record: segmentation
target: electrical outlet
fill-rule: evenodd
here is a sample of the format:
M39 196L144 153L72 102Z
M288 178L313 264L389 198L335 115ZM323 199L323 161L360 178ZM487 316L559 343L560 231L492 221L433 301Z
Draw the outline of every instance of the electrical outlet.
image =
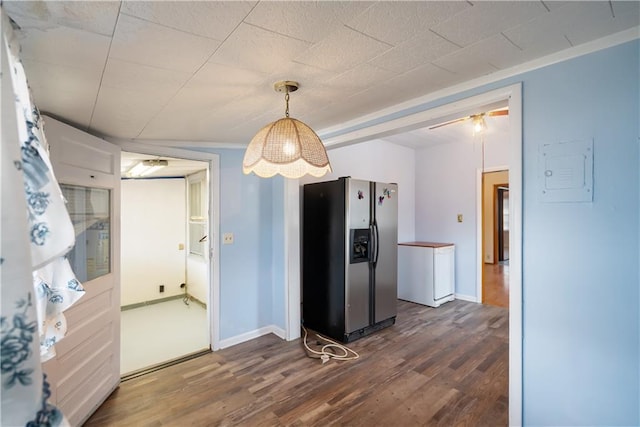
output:
M223 244L233 244L234 242L234 237L233 233L224 233L223 236Z
M159 288L159 292L162 293L164 292L164 285L160 285Z

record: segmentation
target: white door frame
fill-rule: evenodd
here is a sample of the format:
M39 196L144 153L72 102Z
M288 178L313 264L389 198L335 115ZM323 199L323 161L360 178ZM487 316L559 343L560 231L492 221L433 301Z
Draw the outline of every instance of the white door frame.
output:
M220 334L220 274L219 251L220 205L220 162L218 154L195 151L149 144L112 139L107 140L119 146L122 151L152 155L164 156L199 161L208 163L209 175L209 210L210 214L209 229L209 236L214 236L209 240L209 270L210 274L209 281L209 302L207 306L209 317L208 327L211 345L213 350L219 350Z
M522 424L522 258L522 83L517 83L434 108L356 129L324 140L328 149L372 140L386 136L435 124L464 115L469 111L498 103L508 102L510 120L509 127L509 150L510 226L510 235L512 246L510 250L510 267L509 284L510 288L509 309L509 424L514 427ZM300 271L301 265L299 245L299 197L300 192L287 189L285 193L285 226L294 228L297 222L297 230L285 233L285 253L288 257L285 262L287 271ZM300 276L291 275L286 278L287 339L293 339L299 336L299 325L294 322L300 315Z
M290 341L300 337L301 313L301 245L300 214L300 182L296 179L284 179L284 258L285 264L284 268L285 304L285 339Z

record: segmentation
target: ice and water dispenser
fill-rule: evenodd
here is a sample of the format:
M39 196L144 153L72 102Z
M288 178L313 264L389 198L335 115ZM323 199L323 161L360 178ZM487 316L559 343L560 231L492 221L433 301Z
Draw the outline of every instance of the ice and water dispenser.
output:
M369 261L370 245L370 229L350 229L350 263L352 264Z

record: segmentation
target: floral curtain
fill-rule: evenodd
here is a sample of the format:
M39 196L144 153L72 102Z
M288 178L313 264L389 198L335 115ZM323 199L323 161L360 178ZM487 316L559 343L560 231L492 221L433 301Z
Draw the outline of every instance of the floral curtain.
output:
M65 256L73 248L75 237L74 231L61 191L53 173L38 110L32 102L11 21L1 9L2 50L1 105L2 135L0 156L1 190L0 205L2 217L0 229L1 243L0 262L1 314L0 319L1 341L1 373L2 379L0 425L54 426L67 424L62 412L46 402L50 394L46 380L42 372L41 363L55 356L55 343L65 335L66 323L63 312L83 295L84 290L75 277Z

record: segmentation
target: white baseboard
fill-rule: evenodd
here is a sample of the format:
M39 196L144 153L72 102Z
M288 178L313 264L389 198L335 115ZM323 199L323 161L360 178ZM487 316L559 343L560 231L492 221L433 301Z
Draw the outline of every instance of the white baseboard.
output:
M477 297L461 294L456 293L455 296L456 299L467 301L471 302L478 303Z
M272 333L280 338L284 340L286 340L286 331L283 329L274 325L269 326L272 328L271 333Z
M274 325L270 325L251 331L229 338L219 341L219 349L223 349L229 347L254 339L267 334L272 333L282 339L285 339L285 331L281 328Z

